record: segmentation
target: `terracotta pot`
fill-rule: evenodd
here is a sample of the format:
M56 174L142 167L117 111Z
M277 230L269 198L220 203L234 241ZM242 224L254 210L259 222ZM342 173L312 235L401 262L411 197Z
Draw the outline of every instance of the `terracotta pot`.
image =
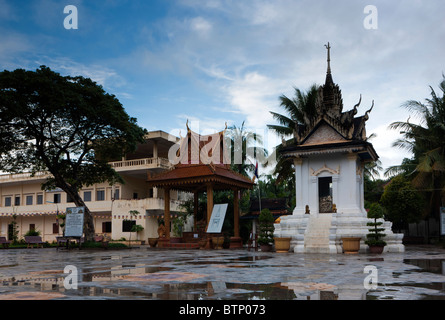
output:
M290 248L290 244L291 238L289 237L277 237L275 238L274 239L276 252L281 253L289 252Z
M218 249L222 249L222 246L224 242L224 237L212 237L212 243L214 247L214 248Z
M359 252L360 246L360 242L361 238L359 237L344 237L346 238L342 238L343 248L343 252L347 254L354 254Z
M373 245L369 246L369 252L373 254L381 254L383 252L384 246L380 246Z
M272 245L266 244L267 245L261 244L260 247L261 251L264 252L270 252L272 249Z
M152 247L156 247L156 246L158 242L158 238L148 238L148 242L151 248Z

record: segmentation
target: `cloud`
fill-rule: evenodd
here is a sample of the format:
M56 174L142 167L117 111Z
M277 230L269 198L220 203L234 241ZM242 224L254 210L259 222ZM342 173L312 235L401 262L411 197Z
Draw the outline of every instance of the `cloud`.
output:
M125 79L114 70L99 64L85 64L74 61L68 58L60 57L48 57L45 56L37 58L36 65L45 65L58 72L65 75L76 76L81 76L89 78L108 89L113 88L120 88L124 87L126 83Z
M204 36L208 36L212 29L212 24L207 20L202 17L197 17L190 20L190 25L192 29L192 30L196 31L199 35Z

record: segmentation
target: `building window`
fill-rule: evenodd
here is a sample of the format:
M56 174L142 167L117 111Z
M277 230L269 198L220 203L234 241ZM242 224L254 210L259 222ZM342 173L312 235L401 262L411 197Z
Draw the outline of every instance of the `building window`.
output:
M97 190L96 195L96 201L104 201L105 199L105 190Z
M32 195L28 195L27 197L26 195L26 205L32 205L33 203L33 197Z
M37 204L39 205L43 204L43 196L42 194L38 194L37 197Z
M61 194L54 194L54 201L52 202L57 203L61 203Z
M114 195L112 190L111 193L111 198L115 200L119 200L120 198L120 191L119 189L115 189L114 191Z
M154 194L154 189L152 188L150 188L148 192L149 193L148 196L149 198L153 198Z
M20 196L15 196L14 205L16 206L20 206L21 202Z
M90 202L91 200L91 191L85 191L84 194L84 202Z
M58 223L53 223L52 228L52 233L55 234L59 234L59 227Z
M10 201L12 200L11 197L5 197L5 207L10 207L12 202Z
M29 227L29 231L35 231L35 224L30 224Z
M102 225L102 233L111 233L112 231L112 225L111 221L107 221L109 222L103 222Z
M70 195L68 193L67 195L67 203L71 203L74 202Z
M135 220L123 220L122 228L122 232L131 232L132 227L137 224Z
M138 193L133 193L133 199L140 199L138 197Z

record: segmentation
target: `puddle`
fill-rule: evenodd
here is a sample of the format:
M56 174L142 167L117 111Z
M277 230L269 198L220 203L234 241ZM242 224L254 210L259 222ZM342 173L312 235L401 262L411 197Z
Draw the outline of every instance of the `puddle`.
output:
M444 274L445 276L445 259L405 259L402 261L406 264L407 264L419 267L421 269L413 269L409 271L420 272L426 272L438 274Z

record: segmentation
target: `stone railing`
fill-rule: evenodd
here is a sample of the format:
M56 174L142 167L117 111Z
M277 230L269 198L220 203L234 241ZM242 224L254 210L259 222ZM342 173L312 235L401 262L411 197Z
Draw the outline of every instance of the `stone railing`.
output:
M1 174L0 177L0 183L3 182L19 181L28 180L36 180L43 179L47 178L50 174L46 172L38 172L33 175L31 173L27 173L7 174Z
M129 160L110 162L110 165L115 169L129 169L137 167L156 168L163 168L167 169L171 167L171 164L168 159L157 157L159 158L149 158Z

